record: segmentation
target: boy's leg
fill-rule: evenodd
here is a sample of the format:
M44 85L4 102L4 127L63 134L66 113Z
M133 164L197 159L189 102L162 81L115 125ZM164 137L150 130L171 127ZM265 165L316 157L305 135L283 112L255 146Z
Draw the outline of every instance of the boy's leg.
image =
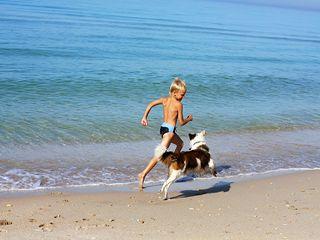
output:
M143 187L143 183L146 176L153 168L157 163L159 160L159 156L157 156L155 155L150 161L146 168L138 175L139 179L139 185L140 191ZM162 138L161 146L166 149L169 147L173 137L174 137L174 134L172 133L167 133L163 135L163 140Z
M176 146L175 153L178 154L179 154L182 149L184 144L181 138L175 133L173 137L171 142L175 144Z

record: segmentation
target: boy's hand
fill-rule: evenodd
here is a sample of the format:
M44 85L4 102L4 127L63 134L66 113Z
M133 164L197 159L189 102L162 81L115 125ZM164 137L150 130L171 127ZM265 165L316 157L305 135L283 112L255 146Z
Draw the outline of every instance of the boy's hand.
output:
M193 119L193 116L191 114L187 116L187 120L190 121L194 120Z
M147 126L148 124L148 122L146 118L142 118L141 123L143 126Z

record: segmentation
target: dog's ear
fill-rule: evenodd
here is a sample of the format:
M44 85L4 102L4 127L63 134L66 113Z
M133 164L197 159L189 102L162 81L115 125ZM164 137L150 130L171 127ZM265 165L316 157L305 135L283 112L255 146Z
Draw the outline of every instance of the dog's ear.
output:
M206 131L204 130L202 130L201 133L204 137L206 135Z
M190 134L189 132L189 139L191 140L195 138L196 134Z

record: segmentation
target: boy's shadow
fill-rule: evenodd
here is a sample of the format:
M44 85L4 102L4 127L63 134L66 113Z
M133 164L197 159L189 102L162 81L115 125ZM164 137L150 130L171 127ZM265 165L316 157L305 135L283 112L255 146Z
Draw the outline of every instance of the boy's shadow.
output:
M217 183L216 183L211 187L206 189L192 190L185 190L181 191L179 195L175 196L169 198L171 199L184 198L195 196L212 193L224 192L228 192L230 190L232 182L221 181Z

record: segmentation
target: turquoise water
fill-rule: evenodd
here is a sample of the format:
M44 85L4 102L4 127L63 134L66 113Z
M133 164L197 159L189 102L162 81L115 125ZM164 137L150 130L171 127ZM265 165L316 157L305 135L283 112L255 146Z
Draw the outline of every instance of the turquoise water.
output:
M1 172L6 176L8 169L16 169L30 173L25 167L16 167L16 162L36 159L45 145L50 159L58 162L61 156L52 157L51 149L66 145L77 149L87 145L124 143L133 144L143 141L159 140L158 130L161 123L161 107L155 108L150 114L150 127L144 128L139 123L148 102L166 94L173 77L180 76L186 80L188 87L187 95L183 101L185 114L193 114L195 121L177 130L182 136L205 128L210 136L248 131L290 130L304 128L319 128L320 112L320 12L237 4L206 0L140 1L136 0L128 1L14 1L0 1L0 158L10 162ZM34 149L26 158L21 157L16 149ZM78 159L76 150L68 159ZM119 163L112 162L107 167L117 167ZM88 159L84 152L81 159ZM83 162L81 171L87 167ZM94 156L89 156L94 161L98 159ZM125 159L131 154L123 154Z

